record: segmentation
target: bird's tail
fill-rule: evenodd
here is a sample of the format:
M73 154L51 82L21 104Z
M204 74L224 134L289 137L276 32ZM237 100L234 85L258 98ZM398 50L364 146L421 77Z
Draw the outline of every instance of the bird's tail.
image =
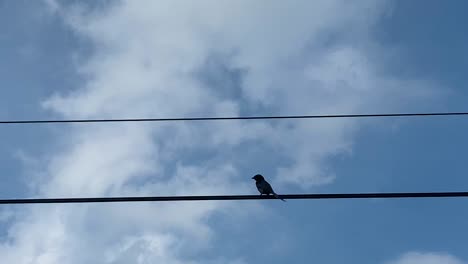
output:
M273 196L274 194L275 198L282 200L284 202L285 202L287 201L281 198L275 193L273 191Z

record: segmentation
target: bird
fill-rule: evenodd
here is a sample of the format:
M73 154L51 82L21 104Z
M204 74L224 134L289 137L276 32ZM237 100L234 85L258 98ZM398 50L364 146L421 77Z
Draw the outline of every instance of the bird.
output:
M271 194L275 196L276 198L281 200L285 202L285 200L279 197L274 191L271 186L265 179L261 174L257 174L251 178L256 181L256 186L261 195L266 194L264 195L269 195Z

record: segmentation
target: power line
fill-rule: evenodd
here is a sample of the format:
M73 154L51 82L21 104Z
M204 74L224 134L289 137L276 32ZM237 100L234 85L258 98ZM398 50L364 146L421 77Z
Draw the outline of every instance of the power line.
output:
M296 115L274 116L243 116L233 117L235 116L227 117L192 117L170 118L133 118L111 119L79 119L57 120L6 120L0 121L0 124L33 124L56 123L93 123L116 122L163 122L186 121L211 121L234 120L257 120L280 119L317 119L340 118L366 118L389 117L417 117L440 116L463 116L468 115L468 112L433 112L431 113L398 113L376 114L347 114L325 115Z
M153 196L131 197L103 197L63 198L41 198L19 199L0 199L0 204L53 204L76 203L104 203L127 202L159 202L182 201L216 201L239 200L264 200L277 199L273 196L247 195L217 195L215 196ZM279 197L287 200L300 199L312 199L316 200L327 199L354 199L385 198L389 199L412 198L438 198L461 197L468 197L468 192L398 192L396 193L334 193L312 194L295 194L279 195Z

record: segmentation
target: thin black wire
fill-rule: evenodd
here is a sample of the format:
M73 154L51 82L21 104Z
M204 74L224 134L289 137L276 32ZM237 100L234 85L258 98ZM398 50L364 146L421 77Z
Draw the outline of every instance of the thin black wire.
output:
M376 114L347 114L325 115L296 115L274 116L250 116L228 117L196 117L174 118L136 118L114 119L80 119L58 120L8 120L0 121L0 124L33 124L56 123L92 123L115 122L163 122L186 121L211 121L234 120L251 120L284 119L310 119L333 118L366 118L389 117L416 117L439 116L463 116L468 115L468 112L433 112L431 113L398 113Z
M20 199L0 199L0 204L54 204L77 203L104 203L127 202L159 202L182 201L215 201L238 200L264 200L277 199L273 196L259 195L218 195L216 196L154 196L132 197L96 197L92 198L88 197L80 198L42 198ZM279 195L280 198L289 200L298 199L313 199L317 200L324 199L354 199L385 198L389 199L412 198L438 198L461 197L468 197L468 192L400 192L398 193L341 193L307 194L295 194Z

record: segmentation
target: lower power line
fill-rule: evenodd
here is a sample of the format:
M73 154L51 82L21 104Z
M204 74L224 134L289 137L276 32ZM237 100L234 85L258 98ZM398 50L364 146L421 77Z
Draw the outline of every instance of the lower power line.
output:
M15 199L0 199L0 204L54 204L77 203L104 203L127 202L160 202L183 201L216 201L239 200L268 200L277 199L273 196L261 195L216 195L214 196L153 196L131 197L94 197L72 198L37 198ZM280 198L289 200L298 199L312 199L316 200L325 199L364 199L377 198L381 199L418 198L431 198L468 197L468 192L399 192L395 193L334 193L312 194L293 194L279 195Z

